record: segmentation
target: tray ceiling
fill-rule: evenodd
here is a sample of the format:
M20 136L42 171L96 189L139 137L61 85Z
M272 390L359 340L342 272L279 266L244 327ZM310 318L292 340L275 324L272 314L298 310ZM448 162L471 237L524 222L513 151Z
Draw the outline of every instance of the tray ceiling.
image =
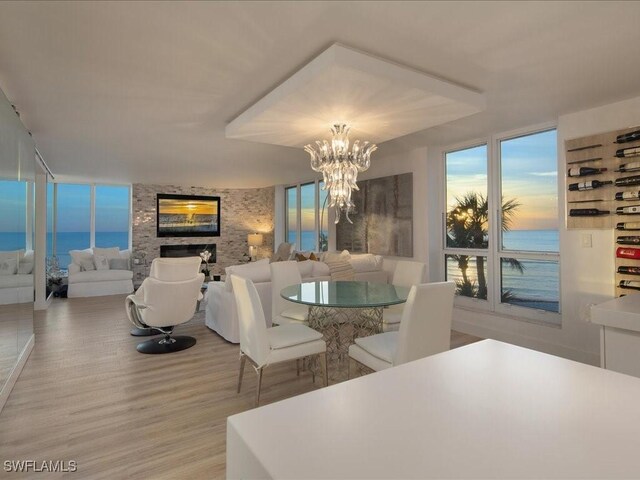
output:
M485 97L480 93L417 71L340 45L334 44L241 114L227 125L225 132L227 138L294 147L300 147L317 139L327 137L331 126L337 123L345 123L351 126L351 137L365 139L379 143L478 113L485 109Z

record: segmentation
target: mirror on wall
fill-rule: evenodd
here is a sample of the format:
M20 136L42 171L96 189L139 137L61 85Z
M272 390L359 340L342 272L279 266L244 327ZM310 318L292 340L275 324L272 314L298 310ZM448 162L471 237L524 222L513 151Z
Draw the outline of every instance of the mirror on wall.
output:
M33 334L34 270L35 260L34 247L34 219L35 207L34 184L35 150L33 142L10 103L0 92L0 392L8 381L21 355Z

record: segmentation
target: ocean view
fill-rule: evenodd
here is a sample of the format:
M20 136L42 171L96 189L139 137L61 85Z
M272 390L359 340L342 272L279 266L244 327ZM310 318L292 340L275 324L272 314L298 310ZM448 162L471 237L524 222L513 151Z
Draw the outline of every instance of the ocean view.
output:
M521 260L515 253L514 258L518 259L525 270L521 273L504 262L501 274L503 295L508 291L510 296L506 303L540 309L557 313L559 309L559 262L542 260ZM515 230L504 233L504 249L519 251L554 252L559 251L559 234L557 230ZM455 259L448 256L446 270L447 280L462 281L462 274ZM469 263L467 275L473 283L477 278L475 257ZM485 262L485 275L487 275L487 266Z
M509 291L511 295L509 303L539 308L550 311L558 311L559 299L559 267L557 261L521 260L524 270L523 274L505 264L502 270L502 288ZM559 245L558 231L550 230L517 230L504 233L504 249L527 251L527 250L549 252L558 251ZM56 253L61 268L66 268L71 261L68 251L75 249L84 249L89 247L90 237L88 232L59 232L57 236ZM128 232L96 232L96 245L100 247L118 246L121 250L128 248ZM0 250L4 251L24 248L24 233L4 232L0 234ZM461 272L455 259L447 258L447 279L458 281L462 279ZM311 250L315 248L315 231L302 231L302 250ZM469 262L468 276L472 281L477 278L474 261ZM49 250L53 242L49 232L48 241ZM295 232L290 232L290 236L295 236ZM51 255L50 249L47 255Z

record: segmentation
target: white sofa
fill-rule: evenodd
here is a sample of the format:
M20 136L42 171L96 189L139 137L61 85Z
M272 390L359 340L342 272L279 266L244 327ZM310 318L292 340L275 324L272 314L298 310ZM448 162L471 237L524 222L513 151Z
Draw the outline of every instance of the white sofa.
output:
M206 296L206 313L205 322L208 327L230 342L239 344L239 324L236 309L234 293L231 286L230 275L232 274L251 279L254 283L261 301L267 326L270 327L272 322L272 301L269 259L265 259L248 264L229 267L225 269L226 277L225 282L209 282ZM360 262L357 255L352 255L351 263L355 272L355 280L388 283L390 274L382 268L382 257L376 256L375 266L370 262ZM297 262L303 282L331 280L329 266L323 262L306 260L308 261Z
M68 298L100 296L122 294L129 294L133 292L133 273L131 269L112 269L83 271L81 265L81 259L92 259L95 253L105 256L108 260L115 258L130 261L130 250L124 250L120 251L117 247L103 249L99 248L69 251L73 261L68 268Z
M34 263L34 251L17 250L15 251L6 251L0 252L0 261L9 259L12 263L10 271L0 271L0 305L6 305L22 303L30 303L34 301L34 285L32 272Z

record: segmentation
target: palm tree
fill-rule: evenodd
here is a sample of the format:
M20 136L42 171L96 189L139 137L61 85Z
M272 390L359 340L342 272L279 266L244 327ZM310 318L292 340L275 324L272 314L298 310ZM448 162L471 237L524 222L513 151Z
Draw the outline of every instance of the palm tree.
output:
M447 215L447 247L456 248L482 249L488 247L488 202L487 197L477 192L469 192L461 197L455 197L456 204ZM452 255L458 264L462 275L462 281L458 282L458 293L483 299L487 299L487 282L484 270L485 257L476 255L477 286L469 280L467 273L469 262L469 255ZM503 232L510 230L515 213L521 205L516 199L502 200L501 228ZM502 260L512 268L523 274L524 266L518 260L511 258Z

